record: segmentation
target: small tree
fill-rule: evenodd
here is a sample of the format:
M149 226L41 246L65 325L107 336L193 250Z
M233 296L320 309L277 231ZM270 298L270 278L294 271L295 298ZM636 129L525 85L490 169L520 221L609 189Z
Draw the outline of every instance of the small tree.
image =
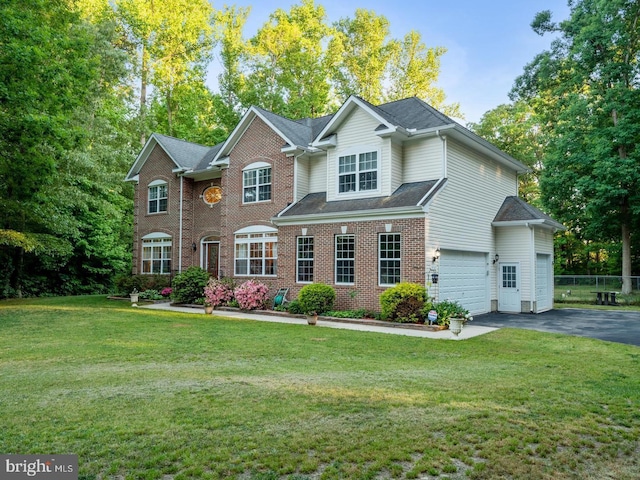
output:
M175 277L173 281L173 301L176 303L194 303L198 300L203 298L203 291L209 279L209 273L199 267L194 266L187 269Z
M314 284L306 285L299 291L298 299L302 311L306 314L320 314L332 310L335 300L335 291L332 286L320 283L316 283Z
M416 283L402 282L393 287L386 290L380 297L382 318L402 323L416 323L424 319L422 312L427 299L427 295L425 287Z

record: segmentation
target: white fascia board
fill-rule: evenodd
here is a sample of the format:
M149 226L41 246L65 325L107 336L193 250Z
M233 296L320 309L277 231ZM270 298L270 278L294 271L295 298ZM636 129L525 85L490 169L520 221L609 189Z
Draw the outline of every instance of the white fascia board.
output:
M357 98L352 95L345 102L322 130L311 143L311 146L318 147L321 139L325 137L344 116L351 112L352 109L358 107L363 109L380 123L385 125L390 130L396 131L397 126L390 123Z
M346 212L340 212L321 214L301 215L286 217L274 217L270 220L276 225L300 225L321 224L345 222L353 222L379 220L419 218L423 218L426 216L422 207L410 206L412 207L403 207L362 211Z
M441 178L436 183L421 199L417 204L420 205L430 196L438 191L446 185L448 181L447 178ZM434 194L427 204L422 207L425 212L428 212L429 206L434 200L436 195Z
M506 221L502 221L492 222L492 227L526 227L535 226L548 229L555 230L562 230L563 232L567 228L556 222L551 222L547 220L543 219L537 219L535 220L528 220Z
M127 182L139 183L139 174L137 174L133 176L127 176L124 181Z
M148 158L148 157L155 146L160 144L157 140L154 134L152 134L147 141L131 167L125 178L125 181L134 181L133 178L137 176L142 167Z

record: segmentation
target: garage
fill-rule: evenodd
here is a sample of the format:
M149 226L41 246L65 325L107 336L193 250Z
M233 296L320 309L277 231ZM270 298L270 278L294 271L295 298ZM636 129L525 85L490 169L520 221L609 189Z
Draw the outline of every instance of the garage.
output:
M489 300L489 279L487 261L487 254L479 252L470 252L447 250L443 250L440 257L439 278L439 300L454 300L459 302L473 314L486 313L490 311Z
M551 289L552 282L551 273L551 255L539 254L538 253L536 261L536 307L537 313L543 312L551 309L553 305L553 295Z

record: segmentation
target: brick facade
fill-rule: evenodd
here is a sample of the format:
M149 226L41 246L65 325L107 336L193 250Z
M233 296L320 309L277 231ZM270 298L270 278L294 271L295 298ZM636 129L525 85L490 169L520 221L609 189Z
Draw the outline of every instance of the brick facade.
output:
M255 276L234 276L234 253L235 232L243 228L260 226L274 228L270 220L293 201L294 165L293 157L282 154L283 139L258 117L249 126L232 150L229 165L220 178L198 182L171 172L176 166L160 146L155 147L139 172L139 180L135 190L134 251L133 274L141 272L141 238L149 233L162 232L172 237L172 270L177 272L179 265L180 188L182 182L182 270L194 265L201 266L203 257L202 239L220 240L220 275L235 278L239 282ZM378 238L380 233L400 233L402 245L401 280L424 283L425 276L424 231L424 219L393 220L346 222L300 226L281 226L278 231L277 276L257 277L269 286L271 291L284 287L290 287L289 299L293 299L305 284L296 282L297 238L302 235L302 228L306 228L306 236L314 237L314 282L323 282L335 286L337 308L363 308L379 311L379 295L386 289L378 285ZM269 201L243 204L243 168L262 161L272 168L272 195ZM335 285L335 236L345 233L355 237L355 280L353 285ZM149 214L147 210L148 185L155 180L166 181L168 186L168 212ZM203 191L212 185L220 186L223 192L221 201L211 206L202 200Z

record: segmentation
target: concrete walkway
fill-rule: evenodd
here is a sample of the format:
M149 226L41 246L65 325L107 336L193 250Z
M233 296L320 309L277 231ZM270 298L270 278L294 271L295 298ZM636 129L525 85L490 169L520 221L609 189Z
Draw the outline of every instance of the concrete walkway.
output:
M474 325L471 323L467 323L457 338L449 330L435 331L429 331L418 326L411 328L402 325L392 326L385 322L385 325L381 325L382 322L368 321L346 321L342 319L328 320L321 318L317 323L316 327L334 328L409 336L445 340L463 340L497 330L495 327ZM248 313L236 311L216 310L215 315L220 317L301 325L307 325L306 319L297 317L259 313ZM140 305L141 308L179 312L194 314L204 314L204 308L180 307L172 306L167 303L156 303L158 304Z

